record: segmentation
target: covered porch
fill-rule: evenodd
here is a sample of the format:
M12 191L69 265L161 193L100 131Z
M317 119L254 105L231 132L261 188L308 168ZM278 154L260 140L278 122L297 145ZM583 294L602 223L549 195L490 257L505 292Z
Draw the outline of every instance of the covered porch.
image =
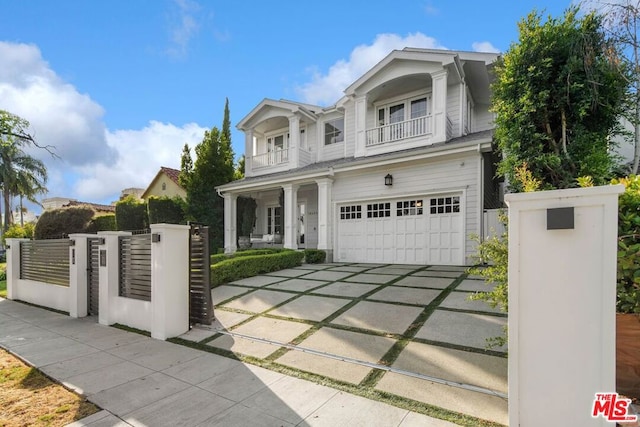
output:
M333 182L330 177L320 177L294 182L266 183L229 183L219 190L224 198L225 253L232 253L238 250L238 241L241 236L245 242L248 238L252 248L279 247L290 249L321 249L326 251L328 257L332 255L332 231L331 194ZM238 209L242 210L240 198L252 198L255 202L255 213L252 224L242 230L238 221Z

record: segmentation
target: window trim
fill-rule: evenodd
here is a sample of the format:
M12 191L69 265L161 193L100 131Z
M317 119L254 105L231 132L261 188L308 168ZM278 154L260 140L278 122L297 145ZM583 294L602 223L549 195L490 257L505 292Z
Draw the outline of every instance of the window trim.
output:
M267 206L266 213L266 226L267 234L278 234L282 235L282 230L276 230L279 225L275 220L276 217L282 217L282 207L278 205ZM275 209L280 209L279 215L275 215Z
M322 129L322 141L324 146L332 146L338 144L345 143L345 125L346 121L344 116L339 116L341 117L336 117L332 119L328 119L323 122ZM343 121L342 122L342 133L340 141L335 141L327 143L327 137L328 135L326 125L339 120ZM334 129L338 129L338 128L334 126ZM341 135L331 137L334 138Z
M433 108L432 91L421 91L417 92L414 92L398 97L383 100L383 101L374 103L375 119L376 127L380 127L392 124L390 120L390 108L404 103L404 118L402 121L412 120L411 113L411 103L422 98L426 98L427 103L426 115L417 117L430 117L433 113ZM384 111L384 123L380 123L380 110Z

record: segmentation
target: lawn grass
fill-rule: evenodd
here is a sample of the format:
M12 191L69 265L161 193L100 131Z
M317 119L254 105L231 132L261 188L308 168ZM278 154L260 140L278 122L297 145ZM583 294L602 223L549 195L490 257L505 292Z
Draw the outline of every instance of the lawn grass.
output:
M98 412L99 408L51 380L36 369L27 365L17 358L4 350L0 349L0 426L6 427L19 426L63 426Z

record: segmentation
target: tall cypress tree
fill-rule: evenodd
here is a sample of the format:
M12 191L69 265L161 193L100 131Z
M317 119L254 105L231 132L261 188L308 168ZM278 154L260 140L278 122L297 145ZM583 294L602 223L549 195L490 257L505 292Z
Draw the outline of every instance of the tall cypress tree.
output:
M222 133L215 125L210 131L206 131L203 140L195 148L196 159L193 165L193 172L188 174L190 155L183 150L181 177L187 181L187 214L191 219L209 226L210 234L210 245L212 249L221 248L224 244L224 199L217 194L215 187L232 181L234 176L233 152L230 139L230 125L227 100L225 104L225 114Z

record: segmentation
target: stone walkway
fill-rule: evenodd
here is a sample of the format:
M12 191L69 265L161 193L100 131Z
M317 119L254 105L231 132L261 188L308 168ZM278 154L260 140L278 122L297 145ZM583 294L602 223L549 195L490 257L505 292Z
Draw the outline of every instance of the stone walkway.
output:
M213 289L216 323L210 328L196 328L179 338L205 346L215 353L257 362L264 366L293 371L296 376L364 392L384 392L410 400L502 424L507 424L507 360L504 348L486 350L486 338L501 335L506 317L483 302L469 300L469 294L488 288L478 277L468 277L463 267L352 264L324 264L303 266L237 281ZM494 393L494 395L475 391L475 387ZM462 383L460 388L451 383Z

